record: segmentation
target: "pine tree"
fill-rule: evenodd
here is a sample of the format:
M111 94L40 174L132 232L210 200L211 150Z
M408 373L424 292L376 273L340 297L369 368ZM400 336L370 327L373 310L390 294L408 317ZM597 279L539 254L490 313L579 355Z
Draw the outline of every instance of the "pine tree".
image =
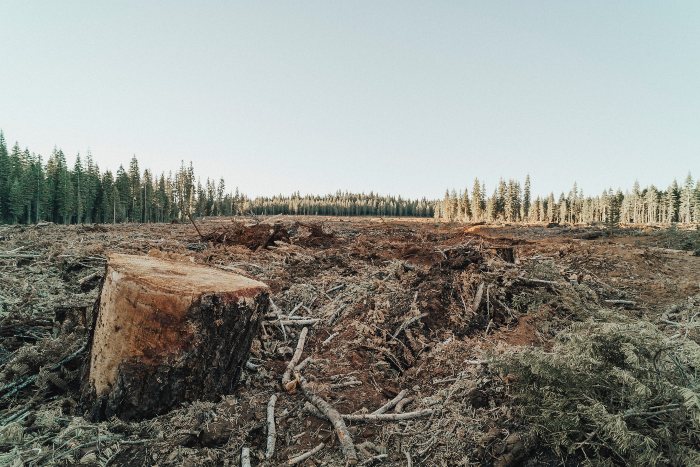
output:
M77 154L72 174L73 186L73 192L75 196L75 201L74 205L75 213L75 223L84 223L85 215L86 184L85 176L80 154Z
M691 174L689 173L686 178L683 187L680 192L680 198L678 218L681 223L688 223L692 222L692 216L694 184Z
M507 193L507 186L505 180L501 178L499 181L498 186L495 205L495 211L496 209L494 220L499 219L503 220L506 218L505 213L505 205Z
M674 179L672 183L669 187L667 191L668 218L668 222L673 223L679 221L680 201L680 192L677 181Z
M524 187L523 200L521 214L521 218L525 221L531 221L530 209L531 207L531 182L529 174L525 177Z
M546 214L546 221L550 223L555 222L556 218L556 208L555 201L553 193L550 193L547 199Z
M135 154L130 161L128 173L129 185L129 192L130 196L127 214L128 220L132 222L142 222L142 199L141 180L138 161Z
M133 203L134 197L131 192L132 183L124 168L120 165L116 173L116 177L113 191L114 197L113 216L116 222L129 222L134 220L129 217L130 207Z
M472 219L475 221L481 221L483 218L483 210L482 206L483 202L483 194L478 178L475 178L472 189L472 196L471 200L472 206L471 205Z
M6 143L4 135L2 131L0 131L0 222L7 222L10 218L9 207L10 185L10 162Z
M21 184L19 179L15 178L12 182L10 189L9 197L10 219L13 224L19 222L24 211L24 203L22 195L22 189Z

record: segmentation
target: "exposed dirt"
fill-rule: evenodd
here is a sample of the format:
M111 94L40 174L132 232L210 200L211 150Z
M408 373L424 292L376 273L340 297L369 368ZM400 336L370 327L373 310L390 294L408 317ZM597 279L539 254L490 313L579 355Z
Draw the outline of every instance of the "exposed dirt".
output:
M88 423L81 416L78 391L84 344L105 256L111 252L145 254L154 249L166 257L183 258L242 274L269 284L276 313L286 319L319 318L310 329L303 356L313 360L302 372L317 393L343 414L372 412L405 389L413 399L401 410L433 409L431 417L399 422L348 422L362 462L394 465L463 465L555 462L554 454L527 445L528 427L513 417L508 394L508 375L500 375L488 366L489 356L527 346L549 346L553 336L573 322L588 318L592 309L609 308L651 319L700 291L700 257L661 247L656 231L624 230L611 237L595 228L437 224L431 220L274 217L270 219L214 219L197 222L206 242L188 225L42 226L0 226L0 464L18 459L28 464L147 465L240 465L241 447L249 446L254 465L277 465L324 442L326 446L304 465L344 465L344 459L331 425L305 411L302 394L285 392L280 383L302 326L283 326L271 315L253 344L250 362L258 368L245 370L240 386L220 400L196 402L149 421ZM273 459L265 461L265 407L272 394L277 394L277 447Z

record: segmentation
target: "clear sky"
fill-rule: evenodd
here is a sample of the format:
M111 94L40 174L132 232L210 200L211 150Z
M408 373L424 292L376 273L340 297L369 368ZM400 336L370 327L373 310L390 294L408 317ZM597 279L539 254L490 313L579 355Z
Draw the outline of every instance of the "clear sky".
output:
M46 156L56 144L72 157L89 149L102 168L115 169L136 154L142 165L158 171L178 168L180 159L192 160L199 176L220 177L251 195L294 191L326 193L338 189L440 197L445 188L471 186L474 175L486 180L490 190L500 176L522 178L530 172L535 193L568 190L575 179L588 194L610 186L630 187L634 180L665 186L675 177L683 179L689 170L700 177L700 1L682 1L386 1L69 1L0 1L0 126L7 138Z

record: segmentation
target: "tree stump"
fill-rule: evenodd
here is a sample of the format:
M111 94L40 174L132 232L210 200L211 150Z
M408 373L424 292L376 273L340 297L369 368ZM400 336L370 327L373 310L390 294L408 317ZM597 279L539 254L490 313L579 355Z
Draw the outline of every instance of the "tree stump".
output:
M105 277L95 308L95 321L89 341L90 352L83 382L83 403L91 420L102 420L115 415L125 420L147 418L164 413L182 402L200 399L214 400L233 389L247 360L250 346L269 304L269 288L264 284L233 273L191 263L173 261L147 256L112 254L108 258Z

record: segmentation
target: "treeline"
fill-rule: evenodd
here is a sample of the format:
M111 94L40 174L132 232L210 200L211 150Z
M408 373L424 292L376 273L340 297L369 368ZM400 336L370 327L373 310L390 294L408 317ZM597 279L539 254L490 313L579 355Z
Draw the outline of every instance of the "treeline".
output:
M224 179L200 181L195 175L193 166L182 163L176 172L157 175L147 169L142 171L136 157L132 158L126 169L121 165L115 174L108 170L102 172L89 152L84 158L78 154L72 167L68 166L64 152L56 148L45 163L39 155L22 148L16 143L9 151L2 131L0 131L0 223L33 223L44 221L67 224L75 223L168 222L175 220L185 220L189 213L194 217L245 214L273 215L278 214L318 215L433 216L434 202L426 200L412 200L399 197L365 194L339 193L323 196L301 195L249 198L237 190L227 193Z
M245 198L237 192L226 194L224 180L215 181L208 179L203 183L195 176L193 167L182 164L177 172L155 176L149 169L141 171L136 157L132 158L126 170L122 165L114 174L108 170L102 173L89 152L84 159L78 154L72 168L67 165L65 154L59 149L55 149L45 163L40 155L23 150L16 143L9 151L4 136L0 131L0 223L31 223L45 221L67 224L72 223L163 222L184 219L188 213L199 216L206 215L230 215L238 211Z
M675 179L664 191L652 185L642 189L637 181L631 190L625 191L608 189L596 196L586 196L576 183L567 194L561 193L557 198L552 192L546 197L532 198L530 176L526 177L524 184L512 179L507 181L502 179L489 197L485 185L475 178L472 188L458 192L454 190L446 192L443 199L435 204L435 218L451 221L559 222L564 223L624 223L643 224L700 223L700 180L695 182L689 173L681 186Z
M323 196L294 194L290 196L259 197L252 200L245 200L244 209L256 214L267 215L283 214L294 215L366 216L399 216L430 217L434 215L434 202L426 199L416 200L406 199L399 197L378 195L373 193L365 194L357 194L345 192L339 192Z
M695 182L689 173L681 186L674 180L664 191L653 186L642 188L636 182L630 192L607 190L596 196L585 196L575 183L567 194L532 197L529 175L522 184L516 180L501 180L489 197L484 183L475 178L471 190L447 191L441 201L407 199L397 196L340 192L323 196L294 194L250 199L236 189L227 193L224 179L202 181L195 175L193 166L182 163L177 171L156 175L148 169L142 171L136 158L132 158L126 169L121 165L115 174L108 170L102 172L89 153L83 158L78 154L72 167L67 166L65 153L55 148L46 162L38 155L20 147L17 143L9 150L0 130L0 223L33 223L43 221L68 224L74 223L163 222L183 220L190 214L194 216L223 216L252 213L262 215L410 216L452 221L558 222L575 223L700 223L700 181Z

